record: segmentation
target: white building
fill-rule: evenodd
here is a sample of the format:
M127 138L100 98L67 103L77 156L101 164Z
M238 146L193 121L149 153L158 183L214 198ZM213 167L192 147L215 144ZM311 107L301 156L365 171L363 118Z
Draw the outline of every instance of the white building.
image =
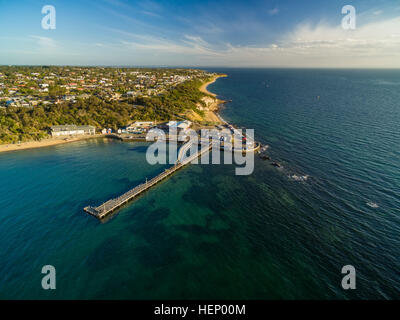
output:
M178 121L180 122L174 121L170 121L165 125L169 128L175 128L179 131L186 131L192 124L192 122L187 120L183 121Z
M192 123L191 121L186 120L184 121L179 122L177 126L178 128L179 129L184 130L184 131L191 127Z
M141 121L136 121L125 128L126 132L141 132L146 130L154 126L154 122L150 121L145 121L139 122Z
M58 136L75 135L85 135L83 134L94 135L95 133L95 128L96 127L87 125L87 126L66 125L59 125L55 126L51 126L51 135L54 137Z
M143 121L141 122L137 121L134 123L130 125L132 125L136 127L149 127L154 125L154 122L150 121Z

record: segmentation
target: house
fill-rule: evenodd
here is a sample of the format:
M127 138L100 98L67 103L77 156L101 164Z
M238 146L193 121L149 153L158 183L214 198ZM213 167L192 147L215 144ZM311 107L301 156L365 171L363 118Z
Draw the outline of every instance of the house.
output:
M183 120L185 121L169 121L166 125L168 129L175 129L180 132L183 131L187 131L185 130L189 129L192 124L192 122L187 120Z
M127 93L126 91L126 96L129 97L130 96L132 97L138 94L134 91L128 91Z
M150 128L154 126L154 122L150 121L145 121L139 122L141 121L136 121L125 128L126 132L130 133L147 131Z
M138 121L132 124L132 125L136 126L134 127L146 128L150 127L154 125L154 122L150 121L144 121L140 122Z
M110 128L105 128L101 130L102 134L111 134L112 133L112 129Z
M179 122L177 126L178 128L179 129L185 131L191 127L192 123L193 122L186 120L184 121Z
M177 121L168 121L170 122L166 123L166 126L169 128L176 128L177 126Z
M86 99L90 98L90 95L88 94L84 94L86 93L79 95L79 98L82 99Z
M70 101L75 102L76 100L76 96L74 95L64 95L63 98L64 101Z
M86 125L82 126L72 125L58 125L56 126L52 126L51 129L51 134L54 138L55 136L74 135L83 135L85 134L90 135L94 135L95 133L95 128L94 126Z
M30 100L31 107L32 106L37 106L40 102L40 100Z

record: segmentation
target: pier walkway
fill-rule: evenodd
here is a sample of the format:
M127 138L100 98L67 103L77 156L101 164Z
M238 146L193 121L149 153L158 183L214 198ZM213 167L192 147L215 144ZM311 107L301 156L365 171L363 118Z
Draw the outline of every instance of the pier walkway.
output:
M185 157L187 152L193 143L189 142L182 146L180 151L178 160L173 167L167 169L155 177L148 181L135 187L117 198L109 200L101 205L97 207L88 206L84 208L84 211L100 219L104 218L106 216L126 203L166 178L192 161L203 154L209 151L212 147L212 143L202 146L200 150L196 153L186 158Z

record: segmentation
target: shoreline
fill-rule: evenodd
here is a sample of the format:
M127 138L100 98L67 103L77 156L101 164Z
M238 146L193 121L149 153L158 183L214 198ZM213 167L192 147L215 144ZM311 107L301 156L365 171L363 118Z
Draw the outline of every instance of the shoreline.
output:
M23 142L19 144L0 144L0 154L3 153L21 150L26 150L59 145L74 142L91 139L105 137L103 134L97 134L93 135L85 135L73 137L51 138L44 139L40 141L33 141ZM217 75L207 82L201 85L199 90L204 93L213 96L216 101L210 106L205 117L206 120L212 122L216 122L219 124L226 124L226 121L222 119L218 112L220 105L226 102L216 98L217 95L207 90L208 86L213 83L219 78L223 77L227 77L227 75Z
M203 84L202 85L200 88L200 92L201 90L202 92L213 96L214 97L215 97L217 96L218 95L207 90L207 87L213 83L215 83L217 79L221 78L222 77L227 77L227 75L215 75L210 81ZM220 101L222 101L221 99Z
M8 144L0 145L0 153L22 150L33 149L52 146L64 144L74 142L91 139L103 137L105 136L101 134L97 134L95 135L85 135L74 137L68 137L66 141L65 138L52 138L44 139L40 141L31 141L25 142L18 144Z
M215 122L218 124L226 124L226 121L222 119L218 112L220 108L220 105L226 103L226 101L218 99L216 94L211 92L207 89L209 85L215 83L218 79L223 77L227 77L227 75L216 75L209 81L205 83L200 86L199 90L204 93L212 96L216 101L213 103L211 105L208 109L207 113L205 116L206 121Z

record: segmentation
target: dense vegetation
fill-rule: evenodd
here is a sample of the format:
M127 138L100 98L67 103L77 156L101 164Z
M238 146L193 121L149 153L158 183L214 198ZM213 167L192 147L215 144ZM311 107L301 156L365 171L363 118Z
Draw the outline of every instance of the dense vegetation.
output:
M143 97L128 99L124 102L108 101L103 100L93 95L87 99L78 99L75 103L69 102L65 102L58 104L41 105L31 108L22 108L12 107L0 109L0 143L14 143L20 141L38 140L47 136L51 125L61 124L94 125L97 129L106 128L111 128L116 129L122 127L135 120L158 120L156 121L175 119L177 115L187 110L191 109L198 113L202 113L197 109L196 104L202 103L201 99L205 94L198 90L201 84L201 80L194 80L180 84L171 90L161 96Z

